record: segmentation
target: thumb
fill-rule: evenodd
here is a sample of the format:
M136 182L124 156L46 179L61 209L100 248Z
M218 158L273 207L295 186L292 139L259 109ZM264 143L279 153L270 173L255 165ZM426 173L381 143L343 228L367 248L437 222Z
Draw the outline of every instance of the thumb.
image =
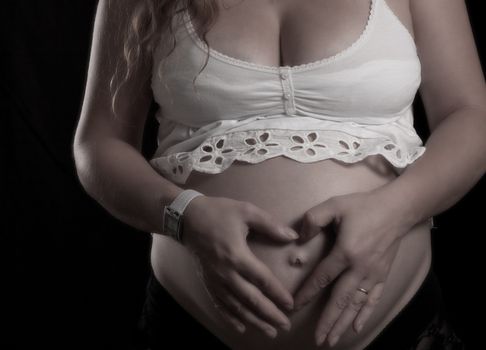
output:
M304 243L306 242L318 234L322 232L322 228L330 224L334 221L336 215L336 211L331 200L327 200L313 207L306 212L303 217L301 227L299 234L300 236L299 243Z
M250 227L256 230L260 234L262 234L279 241L287 242L299 238L299 236L296 231L289 227L280 223L270 214L264 210L255 205L251 204L248 208L246 220Z

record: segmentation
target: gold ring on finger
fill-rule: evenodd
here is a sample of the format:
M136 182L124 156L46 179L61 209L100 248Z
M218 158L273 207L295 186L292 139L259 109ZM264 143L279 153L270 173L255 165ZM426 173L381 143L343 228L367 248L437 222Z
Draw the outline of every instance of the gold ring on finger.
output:
M357 289L357 290L367 295L369 294L369 291L364 288L360 287L358 288Z

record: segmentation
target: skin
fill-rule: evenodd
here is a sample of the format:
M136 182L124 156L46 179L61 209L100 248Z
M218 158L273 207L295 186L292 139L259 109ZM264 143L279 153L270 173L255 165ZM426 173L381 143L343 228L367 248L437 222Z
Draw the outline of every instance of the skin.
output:
M317 228L336 220L339 224L338 234L341 244L336 245L327 258L320 263L304 285L295 296L295 304L297 309L337 277L340 272L347 270L339 278L324 309L316 331L316 340L319 345L327 338L331 345L335 344L344 330L353 322L356 329L366 321L381 296L382 283L386 278L390 264L396 252L396 244L411 227L425 218L442 212L458 201L484 174L486 166L486 157L484 153L486 126L486 88L471 30L464 1L410 0L410 6L415 30L419 56L422 62L423 82L420 88L432 134L426 144L427 152L413 164L399 177L374 193L369 193L338 197L310 209L303 228L299 233L307 239L314 237ZM394 215L386 216L386 208L376 208L376 203L382 202L394 208ZM371 291L367 302L362 293L354 293L358 285Z
M184 226L182 244L186 247L197 257L200 276L205 280L205 287L222 316L233 324L239 332L244 332L246 328L245 323L249 323L261 328L270 336L276 335L275 329L260 319L266 319L277 324L279 328L289 330L291 325L288 317L275 306L271 300L278 300L278 305L292 311L293 305L293 299L289 292L281 293L286 290L282 284L271 272L250 250L246 242L248 234L250 228L274 240L287 243L298 238L297 232L278 222L276 218L261 210L257 206L228 198L211 196L205 196L187 206L186 220ZM255 295L256 289L254 284L263 292L260 296ZM269 299L262 300L263 294L269 295ZM226 239L221 239L221 232L225 232ZM223 283L231 279L234 283ZM250 312L252 304L255 310ZM244 320L239 320L243 314ZM243 313L248 307L250 310ZM232 313L238 314L236 318ZM213 222L218 222L217 226Z
M294 302L297 308L322 292L330 282L335 281L330 298L324 307L315 332L316 343L338 337L352 324L356 328L365 322L380 300L381 285L386 278L399 241L416 224L447 209L458 201L482 176L486 168L485 141L483 137L486 131L486 92L484 80L463 1L419 0L389 0L387 4L398 13L403 13L402 21L414 36L422 66L422 84L419 91L423 100L429 125L432 133L426 144L427 152L413 164L398 178L375 190L332 197L307 211L300 233L304 241L312 238L319 229L333 223L337 229L338 242L328 256L321 261L299 290L294 295ZM110 52L122 52L119 42L104 40L104 36L95 37L85 101L74 143L75 158L80 179L87 191L115 216L127 223L146 232L156 232L161 228L160 201L169 203L182 189L160 177L140 155L144 124L151 97L150 86L146 83L139 89L143 77L150 74L149 66L122 94L119 119L112 118L107 87L112 69ZM247 60L273 65L280 61L277 48L267 44L278 42L271 31L258 31L270 36L263 40L266 46L250 51L269 54ZM289 57L286 64L295 65L325 56L322 52L309 52L290 44L285 46L282 57ZM100 22L97 33L112 33L121 19L99 16L107 21ZM283 14L293 3L288 0L278 2L273 29L278 30L278 14ZM229 40L218 40L219 50L240 57ZM288 297L283 289L274 284L282 300ZM367 297L355 289L359 286L371 291ZM107 11L105 0L100 2L100 8ZM339 47L329 47L330 51L339 51ZM301 57L303 52L308 52L309 57Z
M302 242L312 239L325 226L338 223L338 241L331 252L316 268L294 297L296 311L303 306L335 280L335 285L323 311L315 333L317 346L328 339L330 345L334 345L346 328L352 324L358 332L379 302L388 273L397 251L400 239L417 224L427 218L442 212L454 204L481 178L485 171L484 136L486 121L486 89L464 1L452 0L445 3L438 0L421 1L387 0L388 5L397 13L410 13L400 18L414 38L422 66L422 82L419 91L424 103L428 123L432 133L426 145L428 151L400 177L382 188L364 193L335 197L310 209L306 214L301 230ZM237 57L241 56L241 52L235 52L231 42L210 33L209 42L219 41L218 51ZM250 61L274 66L276 58L270 56ZM359 286L369 291L369 295L355 291ZM284 1L281 10L287 6L291 7L290 2ZM295 51L291 45L288 51ZM313 61L308 58L303 62Z

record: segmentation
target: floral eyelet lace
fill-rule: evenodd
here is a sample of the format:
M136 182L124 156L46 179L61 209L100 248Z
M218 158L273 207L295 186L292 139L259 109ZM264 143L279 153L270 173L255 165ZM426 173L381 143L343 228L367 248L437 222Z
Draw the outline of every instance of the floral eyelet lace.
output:
M346 133L327 130L302 130L267 129L263 130L248 130L212 136L207 139L194 150L187 152L180 152L156 158L152 160L167 178L177 183L185 183L190 173L195 170L200 172L212 174L220 173L226 169L236 160L242 161L254 164L276 156L284 156L297 161L307 163L332 158L348 163L357 162L370 155L380 154L396 168L404 168L424 153L426 147L412 147L405 145L401 145L388 138L358 138Z

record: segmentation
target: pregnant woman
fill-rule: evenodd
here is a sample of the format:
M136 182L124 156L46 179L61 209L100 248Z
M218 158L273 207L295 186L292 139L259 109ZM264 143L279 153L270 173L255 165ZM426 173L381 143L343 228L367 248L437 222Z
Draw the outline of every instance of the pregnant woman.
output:
M295 1L229 0L223 1L99 0L85 98L74 142L74 151L79 177L87 192L117 218L152 235L151 258L152 271L141 322L152 350L165 348L171 340L183 347L194 341L200 346L212 344L212 348L257 349L432 349L463 349L462 343L450 327L440 297L440 290L431 267L431 218L455 204L484 174L486 167L486 88L463 0L351 0ZM153 98L157 102L158 142L156 153L147 161L140 153L146 115ZM414 130L412 103L419 88L432 134L424 145Z

